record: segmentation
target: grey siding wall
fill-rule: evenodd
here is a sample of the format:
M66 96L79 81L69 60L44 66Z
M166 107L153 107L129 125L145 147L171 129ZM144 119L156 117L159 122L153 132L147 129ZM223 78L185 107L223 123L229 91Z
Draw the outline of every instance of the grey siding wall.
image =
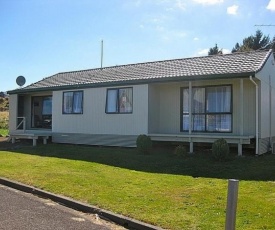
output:
M29 95L25 95L24 98L24 117L26 117L26 129L30 129L31 127L31 96Z
M265 153L265 152L269 151L271 147L275 137L275 70L274 57L272 54L267 61L263 68L256 76L260 80L259 83L259 139L260 137L259 144L259 154Z
M62 114L62 103L63 91L57 91L53 93L53 119L52 130L54 133L77 134L96 134L105 135L103 134L112 135L112 134L119 135L131 135L148 134L148 85L138 85L133 87L133 114L106 114L105 112L106 94L107 88L98 88L84 89L83 108L83 114Z
M153 85L149 85L149 97L148 118L148 127L149 133L158 133L159 131L159 117L160 110L159 112L160 106L160 99L159 101L160 93L161 93L157 86Z
M180 87L176 84L169 84L167 85L160 85L159 88L160 92L159 97L160 104L159 113L159 132L162 133L179 133L180 131Z
M275 70L274 59L273 55L271 55L263 68L256 76L260 81L259 87L260 93L259 108L260 112L259 116L260 132L260 137L263 138L269 137L271 136L275 136L275 92L274 87L275 89Z
M17 94L14 94L9 96L9 130L10 132L16 130L17 116L17 104L18 98Z
M81 144L89 145L110 146L115 146L130 147L134 147L136 146L136 142L137 136L135 135L119 135L89 134L69 133L53 133L52 136L52 141L55 142L60 143Z
M244 97L243 101L244 105L243 112L244 110L244 120L243 118L244 126L244 135L251 135L255 136L256 134L256 113L255 115L256 107L256 101L255 96L256 98L255 88L254 84L248 79L245 79L243 85L244 83ZM238 114L239 116L239 93L238 95L239 89L237 89L238 85L236 85L236 89L233 91L235 92L234 99L233 103L235 104L234 108L236 108L234 115L236 121L234 124L234 128L237 132L238 133L240 129L240 120Z

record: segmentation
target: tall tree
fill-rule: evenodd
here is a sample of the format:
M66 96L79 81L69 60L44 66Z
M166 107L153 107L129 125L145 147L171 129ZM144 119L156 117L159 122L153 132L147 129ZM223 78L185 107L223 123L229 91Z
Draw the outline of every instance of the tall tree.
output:
M235 52L242 52L246 51L262 49L266 48L270 48L272 42L269 37L270 36L262 35L264 34L260 31L262 30L257 30L255 34L256 35L252 35L243 39L243 43L242 44L236 43L235 47L232 49L232 53Z
M219 49L216 43L215 46L209 49L208 54L208 55L212 55L223 54L222 49Z
M273 49L273 52L275 52L275 36L274 36L270 44L270 47L268 48Z

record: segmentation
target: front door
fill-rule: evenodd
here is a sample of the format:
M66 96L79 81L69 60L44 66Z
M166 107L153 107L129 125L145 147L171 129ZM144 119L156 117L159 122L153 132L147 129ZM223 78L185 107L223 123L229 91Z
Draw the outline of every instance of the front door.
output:
M32 128L36 128L51 129L52 127L52 96L34 96L36 97L32 97Z

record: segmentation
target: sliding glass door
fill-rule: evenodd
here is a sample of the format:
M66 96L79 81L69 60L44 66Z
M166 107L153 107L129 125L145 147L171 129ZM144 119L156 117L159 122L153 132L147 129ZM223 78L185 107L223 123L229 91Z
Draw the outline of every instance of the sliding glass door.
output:
M52 127L52 96L35 96L37 97L32 97L32 128L38 128L47 129L51 129Z

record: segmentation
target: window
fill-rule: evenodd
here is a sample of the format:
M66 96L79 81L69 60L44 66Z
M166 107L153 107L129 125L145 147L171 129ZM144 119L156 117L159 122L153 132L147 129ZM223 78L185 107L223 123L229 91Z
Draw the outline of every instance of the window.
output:
M83 91L71 91L69 92L64 92L63 95L63 114L82 114L83 112Z
M43 97L42 111L42 115L52 115L52 97L45 97L44 99Z
M106 101L106 105L105 109L106 113L132 113L133 109L133 88L117 88L115 89L107 89Z
M229 84L229 86L220 86L200 87L192 88L192 120L192 131L207 132L232 132L232 106L231 104L232 88ZM182 128L181 126L182 131L188 131L189 129L189 88L183 88L181 93L182 101L182 116L181 120Z

